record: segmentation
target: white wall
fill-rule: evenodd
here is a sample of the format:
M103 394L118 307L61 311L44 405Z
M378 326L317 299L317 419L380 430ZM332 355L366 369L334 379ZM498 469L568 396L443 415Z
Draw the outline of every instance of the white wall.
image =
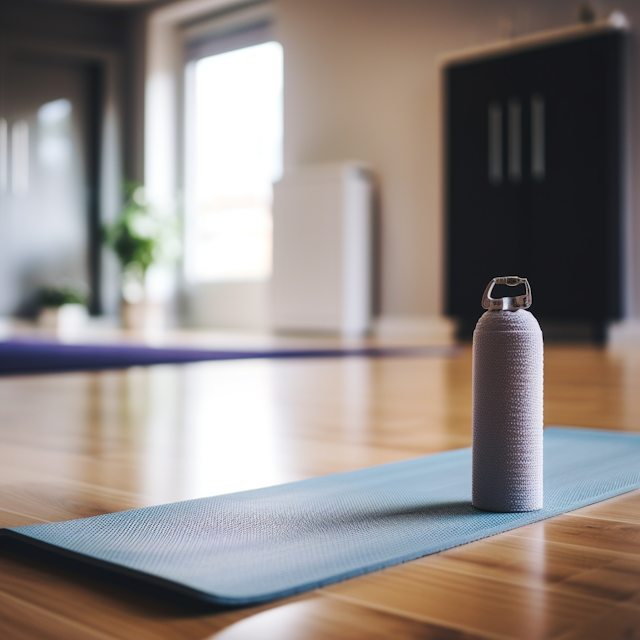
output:
M439 55L538 31L576 24L579 3L572 0L355 0L274 0L277 36L285 48L285 133L284 148L285 166L330 162L354 158L370 164L379 176L382 219L380 311L385 319L434 318L443 314L443 245L441 93ZM629 193L630 226L628 242L633 250L628 267L629 315L640 318L640 228L636 212L640 211L640 188ZM623 11L633 24L640 24L640 2L624 0L614 6L594 2L598 18L605 18L614 8ZM639 102L636 35L631 31L631 113ZM640 149L640 129L633 121L629 136L631 183L639 170L636 149Z
M579 3L565 0L482 0L278 0L278 32L285 51L285 163L290 165L354 158L367 162L377 171L381 186L382 237L381 310L384 316L433 316L442 313L443 285L443 211L442 203L440 54L493 42L512 36L575 24ZM614 7L623 10L633 22L640 24L640 3L629 1L613 6L595 5L599 18L605 18ZM640 315L638 300L631 303L634 314ZM633 147L639 148L640 139L634 130ZM640 234L636 228L634 246L640 246ZM640 202L635 194L634 211L640 209ZM633 273L638 274L638 259L634 260ZM632 175L638 172L635 161Z

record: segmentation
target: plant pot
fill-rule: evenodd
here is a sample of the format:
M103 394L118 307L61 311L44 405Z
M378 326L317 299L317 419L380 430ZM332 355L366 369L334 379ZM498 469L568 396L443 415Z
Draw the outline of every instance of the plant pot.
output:
M79 304L65 304L58 307L44 307L40 312L38 318L38 325L43 328L51 330L58 334L71 334L76 333L81 330L86 326L88 318L88 314L86 306Z
M120 307L121 319L123 329L146 332L161 331L165 326L165 305L161 303L145 301L132 303L123 300Z

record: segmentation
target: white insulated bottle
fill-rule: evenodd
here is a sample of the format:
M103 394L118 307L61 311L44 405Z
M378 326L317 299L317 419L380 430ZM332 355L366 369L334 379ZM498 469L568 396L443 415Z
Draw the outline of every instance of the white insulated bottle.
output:
M473 427L472 466L472 505L479 509L495 512L521 512L541 509L543 504L543 341L541 329L535 317L525 309L531 305L531 291L527 280L516 276L493 278L488 285L481 304L487 310L479 319L473 335ZM518 297L491 298L492 289L496 284L525 285L526 293Z

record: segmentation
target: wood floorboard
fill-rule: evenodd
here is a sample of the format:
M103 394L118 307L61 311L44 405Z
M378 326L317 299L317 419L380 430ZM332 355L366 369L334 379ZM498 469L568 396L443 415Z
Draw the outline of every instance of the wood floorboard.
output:
M615 551L640 556L640 526L632 523L601 519L595 518L596 512L590 517L566 515L562 515L548 520L536 523L507 532L507 536L527 537L535 539L569 544L583 548L585 553L590 549L598 549Z
M0 637L6 640L57 640L64 638L71 640L115 640L116 636L109 633L101 633L90 627L76 623L68 618L49 612L22 600L0 593Z
M243 640L247 638L260 638L260 640L300 640L303 628L304 640L324 640L335 637L346 638L350 640L381 640L389 638L402 638L408 640L469 640L482 637L477 635L443 627L331 597L321 597L278 607L233 624L216 636L216 640Z
M0 527L82 517L164 502L252 488L410 458L471 444L471 352L467 346L458 357L224 362L142 368L120 371L0 378ZM0 543L0 639L110 638L115 640L296 638L340 640L370 638L590 640L640 639L640 490L571 513L299 596L251 608L225 611L199 608L136 582L10 543ZM640 432L640 350L617 351L581 345L547 347L545 354L545 423Z
M45 521L57 521L90 516L147 506L151 503L134 496L126 496L119 492L67 483L42 483L35 482L0 487L0 511L19 514Z
M609 566L621 559L627 561L627 556L610 550L593 550L587 555L581 548L571 545L520 537L499 535L431 555L414 562L419 566L439 568L479 577L483 577L526 586L551 588L560 585L580 574Z
M0 527L12 527L27 526L33 524L38 524L49 521L32 517L19 512L0 510Z
M222 464L194 470L191 454L183 451L173 455L170 448L152 451L125 451L99 456L40 450L31 454L28 446L6 445L0 453L0 482L28 482L37 478L41 483L70 482L82 482L124 493L142 492L156 503L167 502L245 490L398 461L443 450L435 445L430 451L401 449L343 443L338 445L307 438L293 438L278 444L278 454L284 461L276 465L268 458L261 460L263 452L258 443L245 457L237 456L221 460ZM221 459L224 445L215 443L216 452ZM25 463L17 467L15 460L24 459Z
M600 519L608 519L623 522L627 522L640 525L640 489L632 492L592 505L579 509L570 514L574 516L583 516L590 517L593 513Z
M622 602L637 603L636 594L640 594L640 558L618 551L590 549L587 555L580 546L535 539L512 536L497 536L487 540L480 541L418 560L415 564L429 569L436 568L482 578L490 578L498 581L593 599L602 602Z
M605 613L612 603L530 585L507 583L484 576L480 577L439 568L410 564L405 567L389 569L326 588L325 592L360 604L383 607L400 614L443 626L500 638L555 638L586 617Z
M563 635L557 640L640 640L640 609L626 604L622 604L613 607L604 613L595 617L576 624L574 628Z

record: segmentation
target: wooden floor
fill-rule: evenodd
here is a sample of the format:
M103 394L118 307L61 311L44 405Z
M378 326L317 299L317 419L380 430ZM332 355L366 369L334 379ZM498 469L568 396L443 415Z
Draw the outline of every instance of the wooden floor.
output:
M13 526L93 515L117 510L258 487L399 460L470 444L471 360L468 347L456 358L417 358L242 361L139 368L116 372L0 378L0 526ZM0 639L155 639L286 640L408 638L445 639L479 638L640 639L640 492L635 492L562 516L286 600L247 609L217 612L198 608L127 581L3 544L0 548ZM640 350L614 352L587 346L548 346L546 350L545 423L640 431Z

